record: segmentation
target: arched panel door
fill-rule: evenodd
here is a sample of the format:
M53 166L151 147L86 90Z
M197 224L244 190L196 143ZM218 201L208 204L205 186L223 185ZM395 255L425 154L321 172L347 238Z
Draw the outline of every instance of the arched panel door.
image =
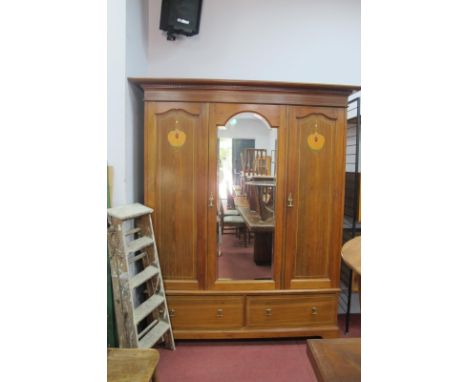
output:
M206 104L188 103L147 102L146 106L145 141L145 204L154 209L152 216L160 261L167 289L203 289L205 275L206 241L206 214L208 199L207 195L208 141L207 131L208 123L208 108Z
M285 266L285 287L293 289L337 288L339 284L339 257L341 245L343 206L345 151L345 114L343 110L333 108L289 107L288 139L288 182L285 201L286 207L286 226L285 249L287 260Z

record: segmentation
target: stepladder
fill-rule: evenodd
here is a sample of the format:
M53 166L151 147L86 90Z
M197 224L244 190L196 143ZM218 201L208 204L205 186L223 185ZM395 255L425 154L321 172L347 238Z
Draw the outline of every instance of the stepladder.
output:
M108 242L116 321L120 347L127 348L150 348L163 341L165 347L175 350L175 344L167 304L163 280L151 216L153 209L138 203L108 209Z

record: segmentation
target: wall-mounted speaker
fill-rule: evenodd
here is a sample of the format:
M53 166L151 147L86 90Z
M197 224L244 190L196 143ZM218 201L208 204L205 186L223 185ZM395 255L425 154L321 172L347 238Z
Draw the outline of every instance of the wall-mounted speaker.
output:
M160 24L160 29L166 31L168 40L175 40L176 34L180 34L188 36L192 36L198 34L201 14L202 0L162 0Z

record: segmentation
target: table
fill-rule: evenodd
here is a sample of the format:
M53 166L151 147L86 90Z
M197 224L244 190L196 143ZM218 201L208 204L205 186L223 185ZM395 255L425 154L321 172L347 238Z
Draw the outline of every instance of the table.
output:
M361 338L343 338L341 339L317 339L307 340L307 353L315 372L318 382L357 382L361 380Z
M236 208L241 207L249 207L249 205L248 200L246 196L235 196L233 197L234 201L234 205L235 203Z
M352 294L352 274L354 271L357 275L357 279L359 294L359 301L361 301L361 235L350 240L343 245L341 253L342 259L345 264L351 269L350 273L350 277L348 295L348 301L346 315L345 331L348 332L350 315L351 300Z
M361 276L361 235L350 240L343 245L341 253L343 261L355 272Z
M255 234L254 241L254 260L257 265L267 264L271 264L273 245L273 234L275 226L273 218L266 221L262 221L259 214L255 211L251 211L249 207L236 205L236 207L243 218L249 230Z
M107 353L107 382L157 382L156 369L159 359L159 352L154 349L128 349L108 348Z

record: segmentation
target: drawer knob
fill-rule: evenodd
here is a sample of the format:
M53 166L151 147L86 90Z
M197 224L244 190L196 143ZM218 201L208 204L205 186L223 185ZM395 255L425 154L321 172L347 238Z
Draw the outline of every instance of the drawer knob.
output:
M265 316L272 316L272 310L271 308L267 308L266 310L265 308Z
M169 315L170 317L174 317L176 313L175 309L171 308L169 310Z
M217 309L216 316L218 318L222 318L224 316L223 311L223 309L219 309L221 308Z
M311 312L313 315L317 315L318 313L318 308L314 306L313 306L311 310Z

